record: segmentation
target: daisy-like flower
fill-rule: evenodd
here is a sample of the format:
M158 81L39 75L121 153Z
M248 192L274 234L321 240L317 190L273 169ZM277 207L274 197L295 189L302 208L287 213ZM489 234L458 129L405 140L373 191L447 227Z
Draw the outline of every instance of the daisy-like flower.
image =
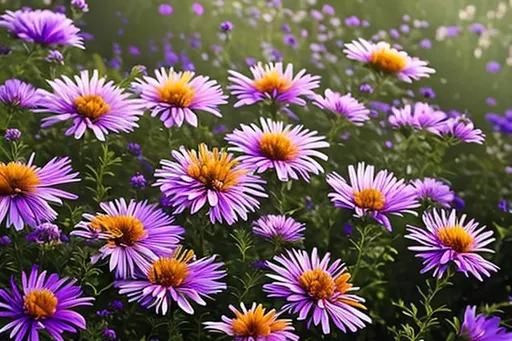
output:
M414 188L416 192L417 199L422 200L433 202L438 204L443 207L449 207L455 198L455 194L450 188L449 186L444 183L433 178L427 178L422 179L418 179L414 180L411 184Z
M466 341L508 341L512 340L512 333L508 332L506 328L500 326L501 319L498 317L492 316L488 318L483 314L476 314L476 306L467 306L464 316L464 321L461 327L460 335L459 336L461 340Z
M292 242L304 239L303 233L305 230L305 224L297 222L293 218L280 215L266 215L253 222L253 226L252 229L254 234L259 235L265 238L276 239L286 242Z
M428 63L415 57L411 57L404 51L400 51L391 47L389 43L384 42L372 43L361 38L345 45L344 53L347 55L347 58L365 63L372 68L384 73L396 75L401 80L410 83L414 80L419 80L420 78L427 77L431 74L435 73L435 70L427 66Z
M500 270L497 266L483 258L478 252L495 252L485 247L494 241L493 231L485 231L486 227L479 227L479 224L472 219L466 223L466 215L462 215L458 220L455 209L449 213L443 209L440 214L436 209L423 215L423 221L427 229L408 225L408 234L404 237L418 242L421 246L410 246L409 250L417 252L417 257L423 259L424 268L420 272L424 273L434 269L433 276L442 277L452 263L459 272L463 272L468 277L470 273L482 282L482 275L490 277L491 273Z
M63 233L57 225L50 223L43 223L35 228L35 229L26 236L26 240L32 241L38 244L58 244L68 241L68 237Z
M426 130L437 134L438 129L443 125L443 121L448 117L443 111L436 110L426 103L419 102L414 104L414 107L407 105L400 109L395 108L391 108L392 112L388 119L390 124L395 128L408 127L419 130Z
M221 316L222 322L205 322L206 329L215 332L223 333L233 337L233 340L240 341L298 341L300 337L293 333L294 329L291 324L291 320L285 319L278 319L279 315L274 308L267 313L265 308L260 304L253 303L251 308L247 309L243 303L241 303L241 311L230 304L229 309L235 314L235 318L230 318L226 316Z
M137 280L130 280L116 281L114 285L120 289L118 293L127 295L130 302L136 301L146 308L155 308L157 314L165 315L174 300L183 311L192 315L194 311L190 304L189 299L202 306L207 305L203 298L218 293L227 288L226 284L217 281L226 275L225 271L220 269L224 263L215 262L215 255L207 258L196 259L193 250L184 250L179 246L170 257L157 258L144 273L144 277Z
M370 119L370 111L363 104L359 102L349 94L342 96L340 93L327 89L323 98L321 95L316 95L313 104L323 109L344 117L349 121L358 126L362 126L364 122Z
M35 107L39 105L41 98L34 87L30 84L24 82L14 78L6 81L0 88L0 102L5 104L5 105L17 108L30 109Z
M359 163L356 170L354 166L350 165L348 169L349 172L350 184L342 177L336 173L332 173L327 176L327 183L336 191L328 195L336 207L340 207L354 210L357 217L368 215L391 231L392 227L386 214L389 214L402 216L403 212L415 214L417 213L410 210L419 206L414 189L402 179L398 180L392 173L385 170L380 171L374 176L374 166L366 165L363 163Z
M86 329L86 320L79 314L71 309L80 306L90 306L95 298L89 297L82 297L82 291L80 287L75 285L75 281L67 278L61 278L56 274L47 275L46 271L39 273L37 265L33 267L27 279L26 272L22 272L21 291L12 276L10 289L0 289L0 316L13 320L4 325L0 332L1 333L11 330L9 338L18 341L24 340L39 341L39 332L44 330L55 340L64 341L63 332L77 333L77 328Z
M92 257L93 263L100 259L110 258L109 265L111 271L115 270L116 278L134 278L138 272L144 272L151 263L160 256L170 256L181 239L185 229L176 225L172 225L173 219L155 205L149 205L146 201L138 202L131 200L128 204L123 198L114 201L100 204L100 206L105 213L100 213L96 215L84 214L85 221L80 222L71 234L93 240L98 240L104 243L97 254Z
M17 38L30 42L45 45L55 45L72 46L84 49L83 43L83 39L80 35L80 30L74 25L72 20L66 17L64 14L53 12L49 10L31 10L23 9L12 12L8 10L0 18L0 27L4 27Z
M45 112L52 113L52 116L47 117L42 120L42 127L47 127L63 121L72 120L72 126L64 132L68 136L72 135L79 140L84 134L86 129L90 129L100 141L105 141L105 135L111 132L131 132L138 126L137 122L143 113L143 109L141 100L129 98L130 94L114 85L113 81L106 82L106 78L99 78L98 70L94 70L91 79L88 70L83 70L80 75L74 77L74 81L66 76L48 82L54 93L43 90L38 91L43 98L39 109L33 111L38 112Z
M175 213L180 213L189 207L192 214L200 210L207 202L210 207L208 213L212 223L225 221L230 225L236 222L240 216L245 221L249 211L254 212L259 206L259 201L254 197L267 197L261 184L266 183L257 176L249 174L244 165L240 165L238 160L228 153L214 148L210 152L205 144L200 144L198 153L194 150L187 151L184 147L172 152L175 161L161 160L162 168L156 170L155 175L158 179L154 185L159 187L169 200L169 204L176 208Z
M472 143L483 144L485 138L485 134L479 129L475 129L473 122L469 118L464 115L452 118L445 121L438 129L439 134L444 136L448 136L453 138L461 142L468 143Z
M294 314L298 314L298 320L307 320L309 328L312 322L315 326L321 324L323 333L330 334L330 319L342 332L347 332L347 329L354 332L365 327L365 323L371 323L371 319L359 309L366 310L364 299L350 293L359 289L348 282L351 276L339 259L331 263L329 252L320 260L316 247L310 255L304 250L297 250L287 251L285 255L275 256L274 262L267 262L267 266L275 273L266 275L275 281L273 283L264 285L264 291L271 297L286 299L288 303L283 307L283 311L288 311Z
M7 228L14 224L15 230L21 230L25 224L34 227L44 222L51 221L57 219L57 213L50 207L49 203L63 204L61 199L76 200L77 196L68 192L55 188L56 185L80 181L77 173L72 173L71 162L70 158L54 158L41 168L32 164L36 154L32 154L27 163L18 162L0 163L0 222L6 221Z
M311 173L318 175L324 171L322 167L314 158L325 160L329 157L316 149L330 147L323 136L318 136L316 131L304 130L302 125L294 126L262 118L260 120L261 128L255 124L247 125L242 124L241 129L237 129L226 136L226 140L233 146L228 150L244 153L239 159L246 167L259 173L264 172L268 169L275 169L279 180L287 182L290 178L297 180L300 175L304 180L309 181Z
M320 77L307 74L305 68L294 76L292 63L287 65L285 70L283 63L270 63L264 65L260 63L250 68L253 79L233 70L229 70L230 76L228 79L233 83L228 87L232 94L236 96L238 100L235 104L235 108L245 105L251 105L258 102L266 100L270 100L285 104L295 104L303 106L307 103L302 97L309 97L315 95L312 90L319 87Z
M154 117L160 115L160 119L167 128L174 126L180 127L184 121L195 127L197 126L197 117L194 111L205 111L219 117L222 116L218 108L219 105L226 104L227 96L224 95L220 86L217 82L204 76L198 76L194 77L194 73L189 71L181 72L175 72L173 68L167 70L162 68L159 70L155 70L155 78L146 76L134 83L134 86L138 88L140 92L146 108L151 110L151 116Z

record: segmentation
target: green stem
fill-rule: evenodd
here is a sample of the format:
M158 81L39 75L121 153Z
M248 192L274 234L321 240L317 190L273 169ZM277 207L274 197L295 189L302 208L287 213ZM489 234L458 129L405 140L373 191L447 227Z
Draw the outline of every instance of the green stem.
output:
M355 281L356 276L358 273L360 269L365 247L367 242L369 238L367 238L366 234L368 231L368 227L372 226L370 225L364 224L362 228L357 228L361 236L361 237L359 241L356 245L356 250L357 248L358 253L355 265L351 275L352 279L352 281Z

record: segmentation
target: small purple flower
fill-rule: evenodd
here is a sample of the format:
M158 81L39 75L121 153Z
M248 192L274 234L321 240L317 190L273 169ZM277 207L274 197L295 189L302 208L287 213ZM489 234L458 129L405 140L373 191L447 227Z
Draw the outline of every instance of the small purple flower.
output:
M325 14L333 16L334 14L335 16L335 11L334 7L329 4L325 4L322 8L322 10Z
M394 39L398 39L400 36L400 32L396 29L391 29L389 32L391 37Z
M384 144L385 147L389 149L393 148L393 142L391 141L385 141Z
M489 97L488 97L486 101L486 104L490 106L496 106L497 104L497 100L495 98Z
M254 234L270 239L274 239L286 242L295 242L304 239L305 224L297 222L291 217L272 215L266 215L253 222L252 226L252 230Z
M196 2L192 5L192 9L194 13L198 16L202 16L204 13L204 8L200 3Z
M455 208L459 211L464 209L465 205L465 202L461 197L457 196L456 195L452 203Z
M284 23L284 24L281 25L281 28L284 33L290 33L292 32L291 28L289 24Z
M419 47L425 49L430 49L432 48L432 44L431 40L427 39L424 39L419 42Z
M148 183L146 179L143 174L142 174L139 173L131 177L130 184L133 188L137 189L141 189L145 188L148 184Z
M41 96L37 92L37 91L31 84L21 81L17 79L13 78L8 80L2 85L0 87L0 102L5 104L9 106L28 109L35 108L41 100Z
M66 7L62 5L57 5L54 7L54 11L55 13L66 14ZM32 10L31 9L27 7L26 9L28 10Z
M79 11L84 12L84 13L89 11L88 5L85 0L71 0L71 5L76 9Z
M60 51L56 50L50 50L45 60L50 63L53 63L64 64L64 57Z
M461 27L457 26L449 26L445 27L446 32L446 36L449 37L454 37L458 36L461 31Z
M134 46L129 46L128 51L131 55L135 56L139 56L140 55L140 51L138 47Z
M495 316L491 316L488 318L483 314L476 314L476 306L467 306L464 316L464 320L460 332L460 340L477 341L508 341L512 340L512 333L508 332L506 328L500 326L501 319Z
M118 300L116 300L112 301L109 305L110 308L117 310L122 310L123 308L123 304L122 302Z
M505 200L501 200L498 205L498 207L501 211L505 212L509 212L509 210L510 206L511 206L509 201Z
M11 128L7 129L4 135L4 139L8 142L14 142L18 141L21 137L21 131L15 128Z
M485 134L479 129L475 129L473 122L469 118L464 115L454 118L450 118L443 122L443 124L439 126L438 130L440 135L447 136L451 137L461 142L466 143L472 143L483 144L485 138Z
M161 4L159 7L159 13L164 16L170 16L173 12L173 7L169 4Z
M9 47L0 45L0 55L6 55L10 54L12 50Z
M11 239L7 236L4 236L0 237L0 246L7 246L12 244L12 243Z
M26 236L26 241L32 241L38 244L59 244L64 241L67 241L67 236L63 235L62 232L57 225L50 223L43 223L35 228L35 229Z
M360 92L364 93L368 93L370 94L374 92L374 91L373 87L369 84L362 84L359 89Z
M469 31L470 31L480 36L481 35L486 31L486 29L485 25L478 23L474 23L469 26Z
M257 269L261 270L265 270L268 269L267 262L263 260L255 260L251 265L251 267Z
M213 134L222 134L228 131L227 127L223 124L219 124L214 127L212 131Z
M358 27L362 24L361 23L360 19L356 16L348 16L344 21L346 26L349 27Z
M127 148L128 152L136 156L140 156L142 153L142 149L140 145L136 143L132 142L130 142L129 144L128 142Z
M346 223L343 227L343 232L344 232L346 236L351 236L353 232L353 228L352 224L348 223Z
M413 181L412 184L416 192L417 198L419 200L424 200L432 202L437 203L443 207L449 208L455 197L454 193L449 186L442 182L432 178L425 178L422 180L418 179Z
M100 310L96 312L96 315L100 317L108 317L112 315L112 312L106 309L102 309L104 310Z
M402 24L400 27L400 31L403 33L409 33L410 31L410 26L406 24Z
M306 196L305 199L305 209L308 211L310 211L314 209L314 204L312 198L310 196Z
M286 34L283 38L285 44L294 48L297 46L297 40L295 36L291 34Z
M488 73L497 73L501 71L501 67L500 63L499 63L495 61L491 61L487 64L486 68Z
M320 11L316 10L312 10L311 12L311 16L314 20L318 21L322 21L324 19L324 15Z
M230 21L225 21L220 24L219 27L221 31L227 33L225 32L230 32L232 31L234 26L233 25Z
M114 340L118 337L113 329L105 328L103 330L103 336L109 340Z
M436 97L436 95L433 89L429 87L423 87L419 89L420 93L423 97L428 99L432 99Z

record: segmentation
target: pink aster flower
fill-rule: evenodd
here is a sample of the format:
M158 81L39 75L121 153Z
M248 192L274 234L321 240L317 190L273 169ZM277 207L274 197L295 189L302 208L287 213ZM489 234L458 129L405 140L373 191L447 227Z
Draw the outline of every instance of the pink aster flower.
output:
M392 112L388 119L390 123L394 128L405 127L410 127L419 130L427 130L433 133L437 133L438 129L443 125L447 116L443 111L436 110L426 103L417 102L413 107L411 105L407 105L400 109L395 108L391 108Z
M464 143L472 143L483 144L485 138L485 134L479 129L475 128L473 122L469 118L464 115L452 118L445 121L438 129L439 134L443 136L447 136Z
M414 180L411 184L414 188L417 196L417 199L422 200L426 200L431 202L436 203L443 207L449 207L455 198L455 194L450 188L449 186L444 183L433 178L429 178L427 177L422 180L418 179Z
M297 222L293 218L280 215L266 215L253 222L253 233L269 239L277 239L281 241L290 242L298 241L304 239L303 233L305 230L305 224Z
M12 107L16 108L20 108L27 109L34 108L39 105L41 100L41 96L37 93L37 89L30 84L24 82L14 78L12 79L6 80L4 84L0 86L0 102Z
M339 93L328 89L325 92L325 98L320 95L315 95L313 104L323 109L344 117L349 121L358 126L362 126L364 122L370 119L370 111L363 104L359 102L349 94L343 96Z

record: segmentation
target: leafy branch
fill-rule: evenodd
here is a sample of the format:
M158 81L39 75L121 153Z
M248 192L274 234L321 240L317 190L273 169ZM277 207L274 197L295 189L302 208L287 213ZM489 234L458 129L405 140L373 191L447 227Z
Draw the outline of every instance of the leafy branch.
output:
M93 194L93 200L97 203L103 202L107 197L111 187L104 184L104 179L108 176L115 176L115 173L111 169L120 165L122 161L120 157L116 156L114 152L109 150L108 143L106 143L101 145L102 152L98 159L98 165L95 169L94 165L86 164L87 171L85 179L94 183L94 187L89 186L87 187Z

